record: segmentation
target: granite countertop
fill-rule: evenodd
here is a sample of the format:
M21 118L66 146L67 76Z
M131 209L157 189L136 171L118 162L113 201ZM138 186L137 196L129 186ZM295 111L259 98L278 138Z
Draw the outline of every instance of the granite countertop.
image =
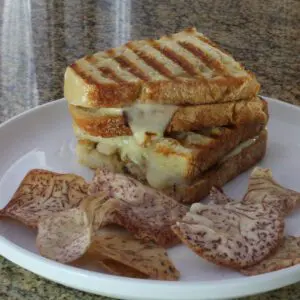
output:
M165 33L172 33L189 26L194 26L224 47L256 74L262 86L261 94L295 104L300 106L300 2L296 0L245 0L241 1L229 0L198 1L194 0L171 0L167 1L155 0L111 0L95 1L69 0L61 1L31 0L26 1L10 0L3 0L0 5L1 39L1 50L0 123L23 111L63 96L62 86L65 67L74 60L84 55L98 50L116 46L130 39L138 39L148 37L157 37ZM90 295L49 282L19 267L0 257L0 299L7 299L108 299L103 297ZM246 298L253 300L264 299L300 299L300 283L267 294Z

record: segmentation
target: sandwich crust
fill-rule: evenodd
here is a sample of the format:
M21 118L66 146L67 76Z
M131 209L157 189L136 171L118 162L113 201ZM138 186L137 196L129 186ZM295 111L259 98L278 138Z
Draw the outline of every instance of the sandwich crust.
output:
M188 105L228 102L252 98L258 93L260 86L253 74L245 70L243 66L194 28L189 28L184 31L155 40L132 41L120 47L96 53L78 60L68 67L65 74L64 91L65 97L70 104L88 107L122 107L136 102L145 103Z
M172 188L174 184L181 186L185 184L189 185L201 176L206 174L208 169L212 167L222 160L226 155L238 147L244 148L256 142L265 125L257 124L251 124L251 126L240 126L236 128L230 128L220 127L201 131L201 134L190 133L176 134L168 138L161 139L154 143L151 147L146 149L142 147L134 148L130 146L133 152L128 153L121 148L116 147L112 153L108 155L101 154L97 149L97 140L88 147L84 145L91 136L85 135L80 133L76 130L78 140L77 153L80 162L90 168L105 167L116 172L126 172L155 188L164 189ZM125 144L131 143L130 138L128 141L124 140ZM100 146L103 142L100 139Z
M236 126L255 123L262 124L266 124L268 120L268 110L267 101L256 97L250 100L232 102L216 104L209 104L189 106L178 106L167 127L165 133L177 132L194 131L204 127L227 126L236 125ZM124 114L108 115L101 114L101 109L88 109L69 104L69 110L75 124L82 130L93 136L109 137L133 135Z
M189 184L174 184L172 187L161 189L162 192L172 197L178 201L184 203L189 204L197 202L201 200L208 195L213 186L221 187L233 179L259 162L265 155L267 143L267 130L262 130L255 142L244 148L238 153L230 157L224 161L221 160L209 169L196 178ZM125 163L121 162L117 163L114 157L109 157L113 162L101 161L100 153L94 148L89 150L84 146L86 142L82 141L78 144L82 147L78 155L81 162L87 166L93 168L103 167L104 166L115 172L124 172ZM130 175L146 184L145 177L142 171L134 165L129 168L130 162L126 167L126 171L130 171ZM99 155L99 157L94 158L95 155Z
M206 172L199 178L195 180L195 182L189 185L175 185L170 189L163 190L163 192L179 201L180 202L189 204L197 202L207 196L213 186L221 187L245 171L257 164L265 155L267 144L267 131L263 130L259 136L255 143L241 150L241 152L236 155L231 157L221 164L217 164Z

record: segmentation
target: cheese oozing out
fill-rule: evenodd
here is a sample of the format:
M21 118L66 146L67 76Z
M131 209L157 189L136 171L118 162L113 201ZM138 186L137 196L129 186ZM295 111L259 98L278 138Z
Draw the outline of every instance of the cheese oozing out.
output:
M163 137L164 133L174 114L179 107L175 105L153 104L145 104L137 103L131 106L116 108L89 108L81 107L77 109L87 112L92 116L98 117L107 116L121 116L123 115L126 119L135 139L139 145L143 145L147 144L147 142Z
M151 140L156 139L163 137L164 132L177 108L178 107L174 105L152 104L136 104L129 107L124 108L124 113L127 118L130 127L134 137L138 144L144 145L149 136Z
M192 149L184 146L175 140L168 138L160 138L151 142L147 147L138 144L133 136L123 136L108 138L104 138L97 136L93 136L83 131L74 124L75 135L80 139L93 141L97 144L96 148L98 152L107 156L113 156L118 155L123 162L132 162L141 169L144 173L149 185L155 188L165 188L174 184L180 184L185 183L185 172L190 162L188 158L192 154ZM257 136L242 143L222 158L219 162L219 164L223 163L230 158L239 154L244 149L255 143L259 136ZM202 144L207 141L202 139L202 135L197 136L194 132L190 143L200 142ZM160 145L170 148L174 154L172 155L167 155L156 149L160 149Z
M260 136L256 136L252 138L245 141L241 143L235 148L222 158L219 163L221 163L220 164L224 162L232 157L236 156L236 155L240 154L240 152L244 149L249 147L256 142L259 137Z

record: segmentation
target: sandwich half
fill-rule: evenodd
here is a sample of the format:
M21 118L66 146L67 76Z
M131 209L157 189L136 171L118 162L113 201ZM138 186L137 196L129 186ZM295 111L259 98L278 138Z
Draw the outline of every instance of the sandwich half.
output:
M92 169L107 168L115 172L126 173L184 203L196 202L206 196L213 185L221 186L258 162L265 154L267 138L266 126L269 118L267 103L258 96L260 86L253 74L247 70L231 56L194 28L190 28L178 33L155 40L133 41L120 47L96 53L78 60L68 67L65 74L64 92L72 118L74 131L77 141L76 151L79 162Z
M223 50L194 28L190 28L181 32L154 40L132 41L120 47L96 53L78 60L68 67L65 74L64 91L66 99L72 104L85 107L119 107L128 106L134 103L142 103L182 105L188 105L229 102L252 98L256 96L260 87L254 75L248 71L230 55Z
M140 147L136 143L132 144L122 136L120 142L125 144L125 149L120 150L114 141L110 139L106 154L100 149L102 145L95 139L90 139L86 136L78 135L76 151L80 163L93 169L105 168L118 173L126 173L143 182L166 193L183 203L191 203L199 201L208 194L212 186L222 187L226 183L254 165L264 157L267 143L267 132L262 126L254 127L248 132L236 128L232 129L222 127L210 129L205 135L197 133L185 133L186 136L179 139L163 138L155 143L152 147ZM184 139L191 139L187 143Z
M147 109L145 112L152 123L153 118L156 118L156 125L160 125L157 122L162 121L162 126L161 131L168 134L174 132L196 131L200 128L223 126L236 126L256 123L265 124L268 119L267 102L259 97L255 97L249 100L213 104L174 106L168 107L167 112L165 105L146 105ZM130 123L139 122L137 113L133 113L137 110L138 105L120 108L89 108L73 105L69 105L69 110L75 124L80 128L90 134L96 136L108 137L132 135L134 130ZM158 120L157 116L161 109L163 116ZM145 122L145 115L141 121Z

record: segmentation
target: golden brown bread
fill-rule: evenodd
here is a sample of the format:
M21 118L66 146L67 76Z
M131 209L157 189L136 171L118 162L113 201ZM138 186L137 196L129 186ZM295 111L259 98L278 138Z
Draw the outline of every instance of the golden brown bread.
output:
M252 125L228 128L224 127L217 127L209 129L204 129L200 132L194 133L193 132L172 134L169 138L162 138L154 142L146 148L137 145L132 137L98 138L88 135L74 127L76 135L79 141L77 147L77 155L81 163L92 168L105 167L118 173L123 169L143 180L153 187L158 188L163 188L170 187L174 184L190 183L202 173L215 164L227 154L241 143L258 136L265 125L259 124L250 124ZM100 150L108 147L110 151L106 155ZM89 147L84 144L93 140L94 144L90 142Z
M199 179L196 180L193 184L184 186L174 185L173 188L164 190L163 192L179 201L183 203L194 203L199 201L208 195L210 190L214 186L221 187L231 180L238 176L240 174L253 166L261 160L265 155L267 144L267 131L263 130L256 142L248 147L244 148L241 152L234 156L232 156L224 162L213 167L202 175Z
M216 186L221 187L228 182L260 161L265 155L267 143L267 131L263 130L255 141L251 144L245 147L238 152L234 153L232 151L233 156L228 156L227 159L222 161L222 159L199 177L194 180L194 182L187 185L179 184L174 184L172 187L161 190L168 195L183 203L187 203L188 204L200 201L202 199L207 196L212 186ZM78 154L79 159L84 160L85 165L94 168L103 167L103 163L99 160L92 160L93 156L83 147ZM129 168L130 163L126 163L126 170L130 171L130 175L145 183L145 174L135 165ZM117 169L110 168L113 171L120 172L124 171L124 165L121 161ZM94 147L93 152L100 154ZM84 147L84 142L80 145ZM95 165L95 161L99 163Z
M259 97L246 101L247 100L216 104L209 104L190 106L178 106L166 129L165 133L188 131L194 131L200 128L206 127L236 125L253 124L253 123L266 124L268 119L268 109L267 102ZM91 135L106 137L110 137L127 135L132 135L132 131L122 110L116 110L116 114L112 113L107 114L103 113L103 109L89 109L73 105L69 105L69 110L73 119L77 126Z
M172 166L172 160L177 160L184 159L186 162L186 167L183 173L183 177L186 182L193 180L220 160L224 156L236 147L241 143L250 139L258 135L264 127L264 125L258 124L252 124L248 126L241 126L232 128L220 127L205 131L200 132L206 139L201 138L199 143L197 134L195 137L192 133L184 133L173 136L175 145L179 143L186 148L191 150L188 156L183 152L175 152L171 144L162 142L156 144L154 154L150 158L150 164L154 165L155 160L157 165L163 165L167 168L166 160L168 159ZM175 167L172 171L170 167L170 172L175 172Z
M179 107L179 108L175 113L167 129L167 132L180 131L193 131L203 127L225 126L229 126L233 125L240 126L247 124L249 125L254 123L261 124L266 124L269 118L268 111L268 105L266 101L257 97L250 100L246 100L208 105L203 105Z
M222 50L194 28L190 28L181 32L154 40L132 41L123 46L87 56L75 62L67 68L65 75L64 90L65 97L70 104L86 107L120 107L129 105L135 102L144 103L177 104L188 105L236 101L254 97L258 93L260 86L253 74L245 70L243 66Z

